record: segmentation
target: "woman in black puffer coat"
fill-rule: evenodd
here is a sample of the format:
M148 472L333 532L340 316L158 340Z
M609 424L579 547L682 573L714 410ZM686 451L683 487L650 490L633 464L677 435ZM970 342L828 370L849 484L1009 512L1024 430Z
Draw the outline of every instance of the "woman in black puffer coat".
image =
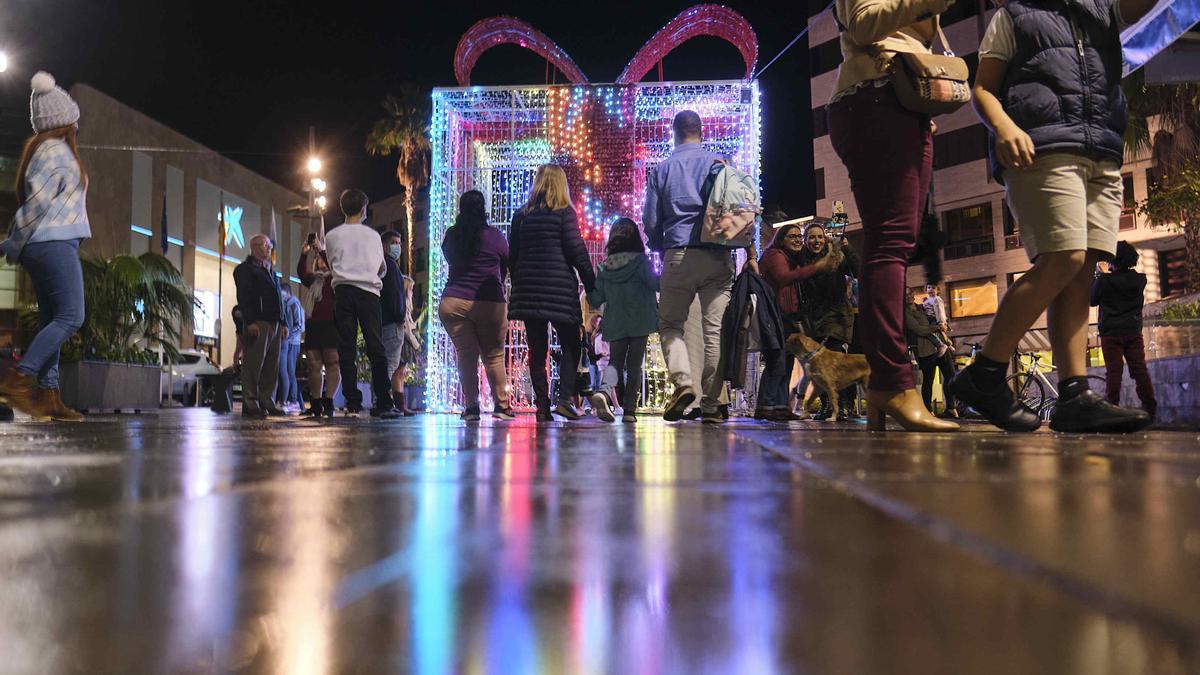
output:
M576 372L580 356L582 318L579 289L580 280L588 291L593 289L595 276L588 252L581 236L575 212L570 202L566 176L562 168L555 165L545 165L539 168L529 200L513 219L509 234L512 287L509 303L509 319L523 321L526 328L529 355L530 375L536 399L538 421L552 421L548 380L546 369L549 342L548 329L551 324L557 334L561 350L559 361L559 401L553 412L569 420L579 419L580 413L570 402L576 383Z

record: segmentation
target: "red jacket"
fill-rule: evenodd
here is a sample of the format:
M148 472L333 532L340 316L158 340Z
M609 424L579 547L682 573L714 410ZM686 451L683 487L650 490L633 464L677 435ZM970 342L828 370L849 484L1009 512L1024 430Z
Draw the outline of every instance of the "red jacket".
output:
M334 295L331 281L331 277L326 277L323 284L321 299L316 302L312 311L312 316L308 317L308 321L334 321ZM308 254L302 254L297 266L297 275L301 282L306 288L311 287L317 277L308 263L308 257L312 251ZM320 255L328 262L325 252L321 251Z
M781 312L785 315L792 315L801 312L801 299L799 289L800 282L814 275L816 271L816 265L802 266L795 265L783 250L775 248L768 248L759 261L760 274L774 290Z

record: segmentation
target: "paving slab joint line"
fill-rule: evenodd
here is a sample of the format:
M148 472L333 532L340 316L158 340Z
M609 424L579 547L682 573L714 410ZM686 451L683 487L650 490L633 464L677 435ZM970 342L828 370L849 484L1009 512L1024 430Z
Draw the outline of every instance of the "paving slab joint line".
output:
M1062 592L1115 618L1144 623L1164 633L1179 644L1188 653L1196 653L1196 634L1192 627L1158 608L1112 592L1091 582L1052 567L951 522L911 506L872 488L864 482L784 449L754 433L741 432L736 435L798 466L803 470L829 482L832 486L884 515L904 522L942 542L971 554L980 556L1009 571L1049 585Z

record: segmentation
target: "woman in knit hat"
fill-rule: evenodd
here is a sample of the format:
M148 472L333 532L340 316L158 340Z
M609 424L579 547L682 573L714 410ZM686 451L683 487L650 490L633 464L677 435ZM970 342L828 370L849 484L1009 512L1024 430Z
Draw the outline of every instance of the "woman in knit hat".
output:
M31 277L37 297L41 326L20 363L0 376L0 401L41 420L78 421L83 416L66 406L59 395L58 367L60 347L81 327L85 316L82 270L78 254L80 242L91 235L86 209L87 176L79 157L76 138L80 113L78 105L46 72L39 72L32 78L31 121L35 134L26 143L18 170L16 189L19 207L10 224L9 238L0 244L9 264L21 264Z

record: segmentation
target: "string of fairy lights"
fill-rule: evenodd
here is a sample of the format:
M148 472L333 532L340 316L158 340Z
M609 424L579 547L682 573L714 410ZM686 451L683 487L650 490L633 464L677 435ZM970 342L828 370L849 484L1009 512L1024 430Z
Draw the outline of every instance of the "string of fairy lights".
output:
M706 148L726 157L733 165L757 178L760 170L760 94L756 81L715 81L694 83L590 84L501 88L466 87L434 90L431 136L433 142L430 199L430 239L439 243L454 220L459 194L475 188L485 193L492 222L506 234L512 217L527 199L538 166L556 163L566 171L581 230L595 261L599 262L608 228L618 217L629 217L640 223L647 172L672 152L671 120L679 110L695 110L704 120ZM434 313L428 325L427 400L432 411L454 411L462 404L452 344ZM532 410L533 398L527 370L524 327L515 321L506 340L506 358L514 406L520 410ZM652 348L648 357L642 400L644 409L660 409L670 391L660 350ZM445 285L448 269L437 245L430 248L430 306L435 306ZM552 386L558 375L551 359Z

